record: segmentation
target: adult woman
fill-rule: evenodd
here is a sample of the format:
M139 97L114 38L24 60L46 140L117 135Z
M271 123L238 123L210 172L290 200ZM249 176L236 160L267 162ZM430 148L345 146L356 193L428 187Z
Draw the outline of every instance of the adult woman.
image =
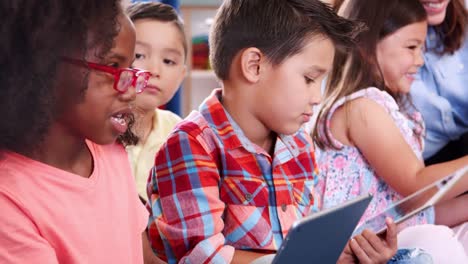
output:
M466 83L468 83L468 69L465 65L468 61L468 41L466 41L468 16L463 0L420 0L427 12L429 28L426 40L425 64L420 70L418 79L413 83L412 96L415 106L422 112L426 125L427 133L425 139L424 157L427 165L449 160L468 154L468 100Z

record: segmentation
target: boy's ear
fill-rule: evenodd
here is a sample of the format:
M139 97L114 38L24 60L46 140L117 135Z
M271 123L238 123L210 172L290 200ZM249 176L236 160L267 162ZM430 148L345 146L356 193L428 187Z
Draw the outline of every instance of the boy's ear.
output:
M254 47L250 47L242 51L240 61L241 59L241 72L244 77L249 81L253 83L256 83L260 78L260 67L262 63L262 60L266 58L264 56L263 54L259 49Z

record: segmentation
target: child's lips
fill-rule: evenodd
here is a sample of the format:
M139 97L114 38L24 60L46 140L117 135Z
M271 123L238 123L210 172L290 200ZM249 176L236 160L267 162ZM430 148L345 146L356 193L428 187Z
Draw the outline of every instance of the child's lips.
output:
M119 111L111 115L110 120L113 127L119 134L124 134L128 127L128 123L129 115L131 115L131 111L129 107Z
M407 72L406 77L410 82L413 82L415 79L415 74L417 73L408 73Z
M158 87L157 86L148 84L146 88L145 87L145 91L149 92L150 93L160 93L162 90Z
M303 113L302 115L304 123L305 122L309 122L313 114L311 113Z

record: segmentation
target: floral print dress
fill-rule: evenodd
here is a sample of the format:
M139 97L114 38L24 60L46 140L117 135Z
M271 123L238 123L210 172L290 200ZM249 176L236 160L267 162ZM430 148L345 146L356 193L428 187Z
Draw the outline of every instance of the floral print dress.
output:
M420 112L415 111L409 114L401 112L395 100L388 93L372 87L354 93L336 102L327 116L318 122L317 126L325 126L327 128L319 127L319 131L325 131L328 135L334 145L338 147L338 150L329 148L322 150L317 147L317 154L318 164L320 171L317 186L317 192L321 194L322 202L322 210L339 205L358 196L369 193L373 194L373 199L367 209L360 221L360 223L383 211L394 203L404 198L394 190L381 179L366 160L358 148L351 146L344 145L333 137L330 130L330 121L334 112L347 101L362 97L365 97L375 101L384 108L393 119L400 130L406 141L411 147L418 158L422 159L423 139L424 126ZM434 208L429 208L410 219L405 222L405 226L419 224L434 223ZM324 132L319 132L319 138L325 138Z

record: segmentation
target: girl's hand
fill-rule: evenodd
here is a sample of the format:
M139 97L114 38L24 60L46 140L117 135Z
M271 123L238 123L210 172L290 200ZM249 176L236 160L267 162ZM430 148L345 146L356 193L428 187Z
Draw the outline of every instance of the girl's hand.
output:
M391 219L386 219L387 229L385 239L380 238L375 234L368 230L364 230L362 234L355 236L346 246L337 263L358 263L371 264L386 263L396 254L397 248L397 235L396 226Z

